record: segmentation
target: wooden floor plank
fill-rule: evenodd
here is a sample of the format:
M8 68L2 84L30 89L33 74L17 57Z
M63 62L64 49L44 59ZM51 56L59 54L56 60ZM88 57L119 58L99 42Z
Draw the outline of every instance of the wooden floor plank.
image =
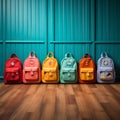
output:
M67 115L66 111L66 107L65 94L65 86L62 84L61 86L60 84L56 91L56 104L55 102L56 106L55 104L56 109L55 107L55 112L54 115L55 113L55 118L53 119L58 120L67 120L67 118L66 113Z
M84 99L84 95L82 92L79 97L78 95L76 98L77 105L79 110L79 113L81 117L81 119L88 120L90 120L91 116L91 111L86 103L86 101Z
M0 120L120 120L120 84L28 84L8 85L10 84L5 85L2 83L0 83Z
M77 103L75 97L74 91L72 85L66 85L65 88L65 96L66 108L66 112L67 120L72 120L81 119L79 114L79 110L77 106Z
M111 120L111 118L103 111L93 111L95 112L91 114L94 114L92 115L94 120Z
M111 106L110 107L109 103L102 103L102 105L105 110L106 114L108 114L109 118L111 118L113 120L120 120L120 114L119 116L120 113L116 113L113 109L113 105ZM118 107L119 107L119 106L118 105Z
M112 84L111 87L114 88L120 95L120 84Z

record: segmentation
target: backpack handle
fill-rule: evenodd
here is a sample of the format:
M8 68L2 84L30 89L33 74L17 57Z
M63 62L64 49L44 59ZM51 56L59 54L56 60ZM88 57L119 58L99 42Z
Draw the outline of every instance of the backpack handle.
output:
M36 58L36 53L33 51L32 50L29 54L29 58Z
M70 53L66 53L65 56L65 58L71 58L72 56L72 54Z
M10 58L14 58L18 56L14 53L13 52L10 56Z
M106 52L102 52L101 55L102 59L104 57L108 57L107 53Z
M49 52L47 56L47 58L54 57L54 56L53 52Z
M90 54L89 53L85 53L83 57L86 58L90 58Z

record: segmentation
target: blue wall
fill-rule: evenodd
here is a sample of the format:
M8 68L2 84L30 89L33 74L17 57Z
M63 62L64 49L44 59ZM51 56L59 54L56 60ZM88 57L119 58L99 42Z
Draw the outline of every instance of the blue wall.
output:
M73 54L77 61L79 61L85 52L89 52L93 58L96 62L100 56L101 51L107 51L112 58L114 59L117 72L117 79L119 79L120 77L119 73L120 69L120 56L118 51L120 51L120 13L119 15L120 9L120 0L0 0L0 51L1 55L0 64L1 69L0 70L0 75L2 78L5 61L10 55L13 52L15 52L23 62L28 55L31 50L34 50L42 63L46 56L49 51L53 51L55 55L59 62L60 62L66 52L70 52Z

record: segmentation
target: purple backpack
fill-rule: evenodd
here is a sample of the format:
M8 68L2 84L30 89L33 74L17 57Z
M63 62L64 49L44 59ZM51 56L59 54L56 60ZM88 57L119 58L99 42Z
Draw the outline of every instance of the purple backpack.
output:
M101 56L98 61L97 66L97 82L100 83L111 83L115 82L115 71L114 64L113 60L109 57L108 56L106 52L102 52L104 53L101 53Z

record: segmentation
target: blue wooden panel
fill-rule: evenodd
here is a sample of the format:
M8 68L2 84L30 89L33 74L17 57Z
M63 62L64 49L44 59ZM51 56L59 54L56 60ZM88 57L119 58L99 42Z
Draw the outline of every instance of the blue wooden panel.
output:
M27 40L46 41L47 31L46 33L47 29L46 23L47 21L47 15L46 0L7 0L5 4L6 4L6 22L7 28L6 32L7 32L6 36L6 40Z
M6 26L4 26L6 30L7 31L3 31L6 32L5 37L4 35L5 39L10 39L11 37L11 23L10 25L11 21L11 17L10 13L11 9L11 5L10 1L6 1L5 4L5 11L4 16L5 14L5 20L4 18Z
M55 0L55 40L58 41L88 41L92 40L91 37L91 28L92 28L91 24L91 20L93 16L91 14L91 0L87 1L89 0Z
M0 3L0 40L4 39L3 38L2 36L3 36L2 26L3 22L2 23L3 17L3 16L2 12L3 14L2 9L2 4L3 4L1 0Z
M96 40L99 41L119 41L120 39L120 1L118 0L96 0Z

